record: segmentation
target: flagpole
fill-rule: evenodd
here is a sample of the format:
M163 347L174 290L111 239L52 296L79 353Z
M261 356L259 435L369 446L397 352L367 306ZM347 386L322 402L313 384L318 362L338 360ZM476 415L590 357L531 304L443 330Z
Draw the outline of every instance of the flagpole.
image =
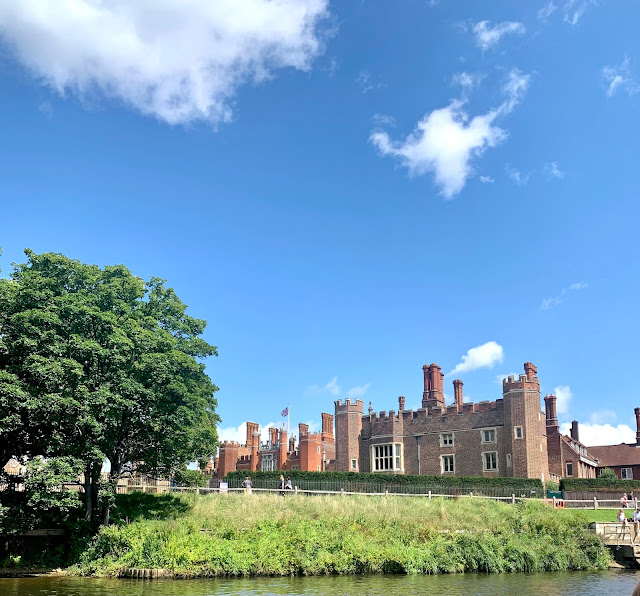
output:
M287 436L289 436L289 430L290 432L289 425L289 411L290 407L288 403L287 410Z

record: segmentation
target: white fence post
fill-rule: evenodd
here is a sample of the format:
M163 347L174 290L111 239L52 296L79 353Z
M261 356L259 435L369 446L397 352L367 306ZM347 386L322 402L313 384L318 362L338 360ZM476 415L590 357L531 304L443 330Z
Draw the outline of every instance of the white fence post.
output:
M430 489L428 492L428 500L431 500L432 494Z
M515 504L516 502L515 494L512 493L512 504Z
M598 504L596 496L595 495L593 499L594 503L594 509L598 509Z

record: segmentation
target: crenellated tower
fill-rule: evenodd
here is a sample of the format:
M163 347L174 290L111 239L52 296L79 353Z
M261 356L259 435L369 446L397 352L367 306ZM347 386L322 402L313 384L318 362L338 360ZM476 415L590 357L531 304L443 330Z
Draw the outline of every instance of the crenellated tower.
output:
M364 411L363 405L363 401L358 399L354 401L346 399L344 403L340 400L335 401L335 437L336 471L360 471L360 438L362 426L362 419Z
M536 366L530 362L525 362L524 367L525 374L518 377L510 376L503 380L503 385L505 449L504 467L500 464L500 475L519 477L539 478L544 482L549 479L549 465L547 451L547 428L549 409L544 417L541 410L540 387Z

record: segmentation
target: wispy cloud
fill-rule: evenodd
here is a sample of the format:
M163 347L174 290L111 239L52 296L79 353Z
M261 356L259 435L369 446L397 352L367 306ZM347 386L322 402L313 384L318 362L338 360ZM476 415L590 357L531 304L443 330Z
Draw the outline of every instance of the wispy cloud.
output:
M518 170L508 164L505 166L505 170L510 179L514 181L518 186L523 186L527 184L529 180L531 175L530 173L524 174Z
M446 376L467 372L481 368L492 368L495 364L503 362L504 358L503 347L494 341L490 341L486 343L468 350L466 354L461 357L461 362L457 364L455 368Z
M461 72L453 75L452 80L452 84L461 86L464 92L466 92L471 90L479 85L486 75L479 73L473 73Z
M519 22L511 22L507 21L498 23L492 25L487 20L478 22L473 25L472 30L475 36L476 45L485 51L497 44L504 35L515 34L524 34L526 30L523 24Z
M556 11L557 7L551 0L537 12L537 18L542 21L544 21L547 19Z
M365 385L357 386L352 388L347 391L347 396L352 397L362 397L366 392L370 386L369 382Z
M576 25L583 15L590 4L596 4L596 0L570 0L563 6L564 16L563 21L573 26Z
M386 87L386 84L380 82L374 83L371 78L371 75L368 70L364 69L359 72L356 78L356 83L361 89L363 94L367 93L374 90Z
M494 183L495 181L492 177L488 176L481 175L479 178L482 183Z
M396 121L394 117L389 115L375 113L372 118L375 124L379 126L386 126L393 127L396 125Z
M564 178L565 174L560 168L558 162L552 160L552 162L545 164L544 171L547 176L562 179Z
M338 379L335 375L329 382L324 385L314 384L308 387L306 391L309 393L327 392L333 395L340 395L341 389L338 383Z
M630 67L630 60L629 56L625 56L622 63L618 66L605 66L602 70L602 76L607 86L606 93L608 97L613 97L619 89L626 92L627 94L632 95L640 91L640 86L633 78Z
M234 100L237 90L245 84L267 81L278 69L291 68L307 71L315 58L322 53L324 34L319 28L329 14L327 0L252 0L249 12L245 3L232 0L190 0L164 0L150 19L149 2L97 2L93 0L77 0L62 2L44 2L40 0L0 1L0 38L29 73L62 96L72 93L83 98L96 93L118 100L140 112L171 124L205 121L215 125L232 120Z
M571 284L566 288L562 289L559 295L549 298L543 299L540 306L540 310L549 310L566 301L570 292L578 291L587 288L588 284L585 282L577 282Z
M465 100L454 100L449 105L426 114L417 124L413 132L402 141L396 142L392 141L387 133L378 131L371 134L370 140L382 155L396 157L409 171L410 175L434 174L436 183L445 198L451 198L462 190L472 172L471 163L472 159L479 156L489 148L497 145L505 140L509 134L495 123L497 119L511 112L521 100L529 85L530 77L514 68L509 74L507 80L502 89L505 99L498 107L486 113L470 118L464 108Z

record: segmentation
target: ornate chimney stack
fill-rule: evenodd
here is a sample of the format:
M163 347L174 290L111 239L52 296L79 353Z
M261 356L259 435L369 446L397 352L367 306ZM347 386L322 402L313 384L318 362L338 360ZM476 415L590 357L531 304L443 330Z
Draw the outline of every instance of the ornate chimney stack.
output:
M545 406L546 422L546 426L558 426L558 421L556 411L556 395L548 395L544 397Z
M636 436L636 445L640 447L640 408L635 408L634 411L635 412L637 429Z
M455 403L459 411L461 411L463 407L463 383L460 379L453 380L454 392L454 397Z
M405 411L405 397L403 396L399 396L398 400L399 406L399 412L402 412L404 409Z

